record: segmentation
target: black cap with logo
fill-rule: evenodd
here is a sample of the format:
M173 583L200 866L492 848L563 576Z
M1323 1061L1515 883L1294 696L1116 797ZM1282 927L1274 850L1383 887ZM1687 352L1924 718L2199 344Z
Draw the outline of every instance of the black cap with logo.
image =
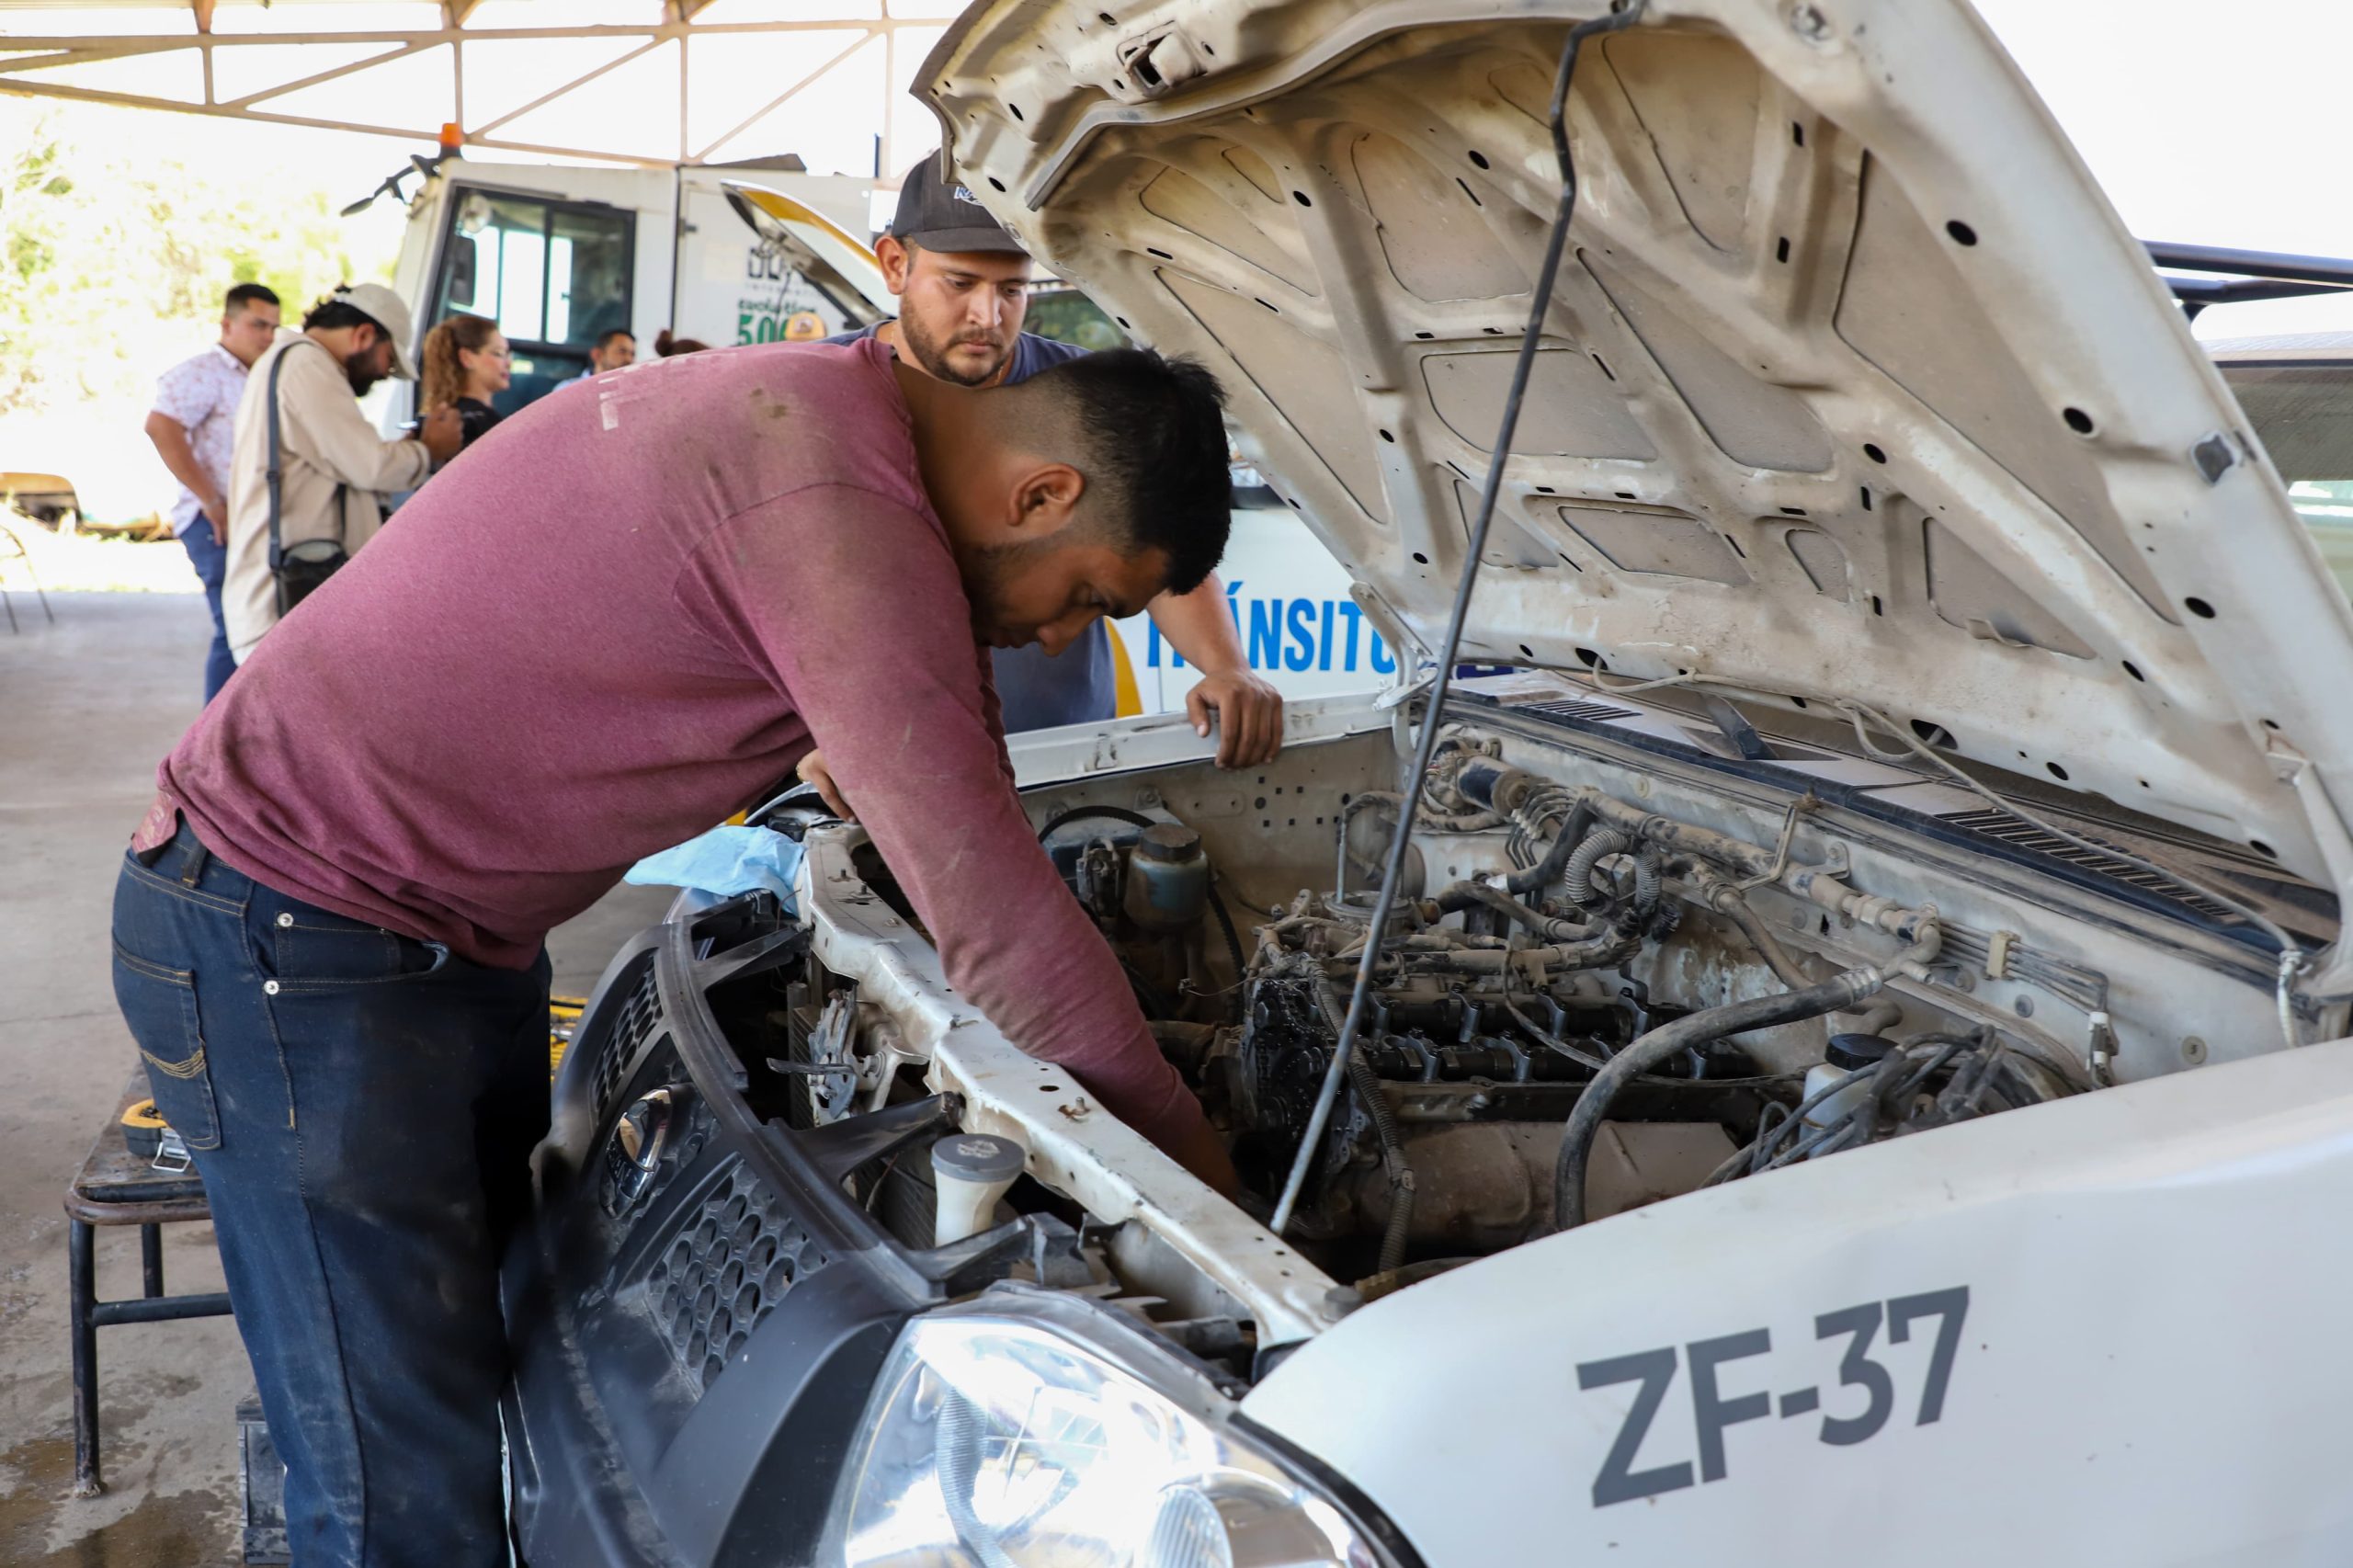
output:
M972 199L970 190L949 172L945 151L924 159L904 178L889 234L936 252L990 252L1024 255L1023 248L986 210Z

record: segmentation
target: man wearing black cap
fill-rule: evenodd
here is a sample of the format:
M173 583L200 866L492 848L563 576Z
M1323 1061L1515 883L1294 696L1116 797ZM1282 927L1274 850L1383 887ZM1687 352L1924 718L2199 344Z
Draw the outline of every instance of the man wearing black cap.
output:
M904 179L892 226L875 247L888 286L901 304L899 318L833 341L877 335L907 362L939 381L982 388L1015 383L1086 350L1023 331L1032 265L1015 239L945 170L943 156L925 158ZM1221 733L1217 762L1229 768L1259 765L1279 752L1282 730L1282 699L1272 686L1251 671L1215 574L1188 593L1163 595L1150 603L1150 613L1176 651L1203 674L1187 699L1198 733L1208 734L1213 712ZM1108 635L1098 621L1068 649L1050 652L1039 643L995 653L995 676L1007 733L1108 719L1116 712ZM817 778L823 766L813 758L803 775Z

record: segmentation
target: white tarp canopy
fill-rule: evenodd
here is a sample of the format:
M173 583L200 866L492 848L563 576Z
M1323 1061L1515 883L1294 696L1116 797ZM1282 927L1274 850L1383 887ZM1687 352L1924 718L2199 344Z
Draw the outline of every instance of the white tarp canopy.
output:
M444 5L378 0L208 0L168 6L90 0L75 5L0 0L0 93L104 103L434 141L451 124L466 147L654 165L722 163L791 150L813 169L875 175L887 181L938 140L932 117L906 94L913 74L961 0L448 0Z

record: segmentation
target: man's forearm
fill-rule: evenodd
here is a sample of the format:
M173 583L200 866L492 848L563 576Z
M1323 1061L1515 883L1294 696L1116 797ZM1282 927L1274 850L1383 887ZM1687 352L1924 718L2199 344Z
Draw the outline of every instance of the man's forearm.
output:
M184 429L176 421L160 414L150 415L144 429L169 472L206 506L208 517L217 497L212 479L196 457ZM225 524L225 518L211 517L212 522Z
M1213 711L1221 731L1217 763L1225 767L1260 765L1279 752L1282 732L1281 699L1274 687L1251 670L1221 581L1212 572L1189 594L1163 594L1148 607L1155 623L1182 657L1200 671L1201 678L1187 694L1186 704L1199 734L1208 735Z
M306 353L299 365L289 364L284 397L290 449L298 450L313 464L351 488L385 493L421 486L431 471L431 459L424 445L411 438L385 439L368 421L339 370Z
M977 1007L1018 1047L1074 1074L1097 1102L1145 1134L1199 1144L1200 1108L1154 1043L1116 956L1041 849L1006 771L955 562L920 516L897 501L841 486L813 486L735 516L705 539L677 579L678 603L699 627L748 627L754 650L823 747L827 765L926 925L960 1004ZM939 801L956 801L952 823L942 823Z
M1194 589L1185 594L1165 593L1151 601L1149 612L1163 635L1187 662L1209 674L1245 669L1247 661L1219 577L1212 572Z

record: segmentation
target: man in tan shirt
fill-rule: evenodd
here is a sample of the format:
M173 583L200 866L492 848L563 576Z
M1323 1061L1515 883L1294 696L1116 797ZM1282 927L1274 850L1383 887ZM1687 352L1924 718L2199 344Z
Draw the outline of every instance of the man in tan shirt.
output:
M312 308L301 332L284 331L252 367L237 413L230 478L228 556L223 590L223 616L232 653L241 664L281 614L269 558L269 388L278 361L280 484L279 538L285 550L310 540L338 540L348 556L372 538L383 520L380 494L415 488L460 449L460 421L452 407L429 411L415 436L386 441L368 422L355 401L382 379L416 379L407 348L411 317L407 304L382 284L362 284L341 289Z

